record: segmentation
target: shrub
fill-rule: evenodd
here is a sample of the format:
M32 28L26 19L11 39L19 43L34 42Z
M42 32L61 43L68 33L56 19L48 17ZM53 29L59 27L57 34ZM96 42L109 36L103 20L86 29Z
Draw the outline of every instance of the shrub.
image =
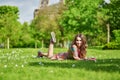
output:
M113 32L115 39L116 42L120 42L120 30L113 30Z
M116 42L111 42L109 43L104 45L102 49L120 49L120 43Z

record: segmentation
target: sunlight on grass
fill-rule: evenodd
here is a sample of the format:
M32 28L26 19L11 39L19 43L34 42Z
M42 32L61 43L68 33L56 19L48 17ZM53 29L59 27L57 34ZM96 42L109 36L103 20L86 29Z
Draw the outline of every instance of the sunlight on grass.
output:
M79 79L84 80L107 80L119 80L120 78L120 50L107 50L89 49L87 51L87 56L90 57L95 57L97 58L96 62L92 61L81 61L69 60L59 61L55 60L53 61L46 58L45 57L41 58L36 58L38 49L8 49L10 50L4 49L0 49L0 80L14 80L12 79L19 80L49 80L47 79L54 80L75 80ZM68 49L56 48L55 49L55 53L62 52L64 52ZM47 53L47 49L45 48L43 49L40 50Z

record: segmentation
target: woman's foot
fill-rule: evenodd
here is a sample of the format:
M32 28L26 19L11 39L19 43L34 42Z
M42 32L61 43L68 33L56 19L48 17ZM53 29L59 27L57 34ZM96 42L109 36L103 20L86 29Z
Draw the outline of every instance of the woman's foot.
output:
M55 34L54 32L51 32L51 42L56 43L56 39Z

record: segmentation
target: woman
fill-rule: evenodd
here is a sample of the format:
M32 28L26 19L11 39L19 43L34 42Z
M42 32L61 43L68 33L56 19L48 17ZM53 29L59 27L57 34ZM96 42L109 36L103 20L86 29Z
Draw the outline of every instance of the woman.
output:
M51 32L51 38L49 47L48 52L49 53L46 53L48 55L44 55L46 54L44 53L38 52L38 57L40 57L45 56L53 60L63 60L67 59L82 60L95 60L95 58L87 59L86 55L86 51L87 45L85 36L82 34L77 34L74 39L72 43L67 52L55 54L53 54L54 43L56 42L55 33L53 32Z

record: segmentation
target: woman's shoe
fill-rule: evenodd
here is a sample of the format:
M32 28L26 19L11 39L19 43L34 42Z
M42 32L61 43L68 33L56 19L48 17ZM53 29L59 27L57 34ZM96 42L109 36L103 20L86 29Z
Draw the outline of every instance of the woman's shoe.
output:
M38 56L36 57L43 57L43 55L41 51L38 51Z
M55 34L54 32L51 32L51 42L56 43L56 39Z

